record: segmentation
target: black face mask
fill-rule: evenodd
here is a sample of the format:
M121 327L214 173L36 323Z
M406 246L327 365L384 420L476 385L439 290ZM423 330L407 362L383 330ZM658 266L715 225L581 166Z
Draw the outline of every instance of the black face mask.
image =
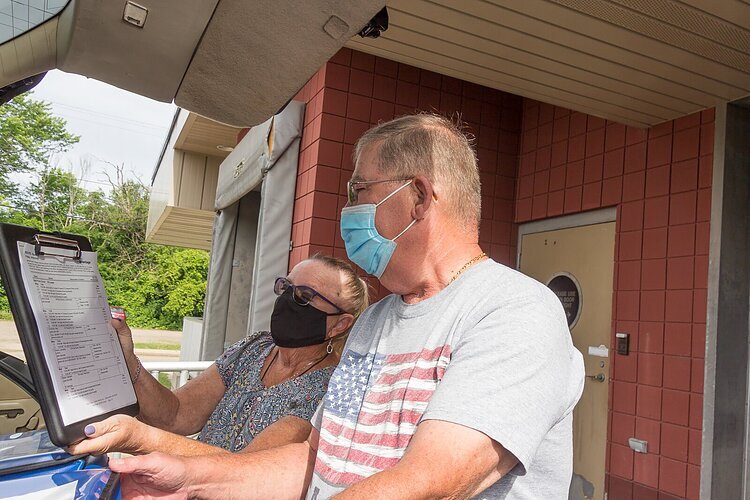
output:
M292 287L286 290L276 299L271 319L271 335L275 344L281 347L290 348L303 347L322 344L326 341L327 314L311 305L300 305L294 300Z

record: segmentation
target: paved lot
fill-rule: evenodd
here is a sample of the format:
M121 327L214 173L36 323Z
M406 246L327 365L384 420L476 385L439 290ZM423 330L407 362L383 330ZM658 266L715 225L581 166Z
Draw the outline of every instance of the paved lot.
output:
M0 320L0 350L25 360L14 322ZM133 335L135 343L171 343L180 344L182 332L177 331L152 330L138 329L133 329ZM142 361L179 361L179 350L136 349L136 353Z

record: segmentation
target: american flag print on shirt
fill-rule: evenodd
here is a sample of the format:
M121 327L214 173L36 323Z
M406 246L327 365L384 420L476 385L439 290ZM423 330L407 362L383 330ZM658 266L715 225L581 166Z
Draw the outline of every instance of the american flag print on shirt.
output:
M350 485L396 464L403 455L430 400L450 361L451 345L445 345L432 349L425 349L419 352L386 355L369 353L361 354L349 350L342 356L342 360L331 378L325 400L315 472L330 484Z

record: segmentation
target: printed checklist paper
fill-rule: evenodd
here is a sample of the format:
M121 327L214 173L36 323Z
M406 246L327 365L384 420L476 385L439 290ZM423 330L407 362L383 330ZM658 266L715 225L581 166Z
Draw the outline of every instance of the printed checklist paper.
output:
M52 381L63 424L67 425L97 416L136 403L136 398L116 333L110 323L110 313L102 280L98 270L96 253L83 251L80 260L57 255L36 255L33 244L18 241L18 247L22 278L38 328L42 349Z

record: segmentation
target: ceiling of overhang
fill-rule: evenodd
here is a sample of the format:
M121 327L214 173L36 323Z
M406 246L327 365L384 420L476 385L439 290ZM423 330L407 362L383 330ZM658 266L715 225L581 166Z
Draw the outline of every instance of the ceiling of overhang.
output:
M211 120L191 112L188 116L184 124L174 145L175 149L185 150L223 158L229 155L229 151L218 149L218 146L228 147L232 148L236 145L240 128L231 127Z
M0 87L55 67L89 76L158 100L171 101L217 121L248 127L271 117L347 39L349 47L473 82L629 124L647 126L750 95L750 2L741 0L393 0L389 3L390 27L378 40L349 38L379 10L384 0L315 0L266 3L237 0L138 0L150 10L143 30L122 21L123 0L72 0L60 16L0 47Z
M637 126L649 126L728 101L750 95L750 3L738 0L462 0L393 0L388 3L391 27L377 40L351 39L346 46L472 82Z

